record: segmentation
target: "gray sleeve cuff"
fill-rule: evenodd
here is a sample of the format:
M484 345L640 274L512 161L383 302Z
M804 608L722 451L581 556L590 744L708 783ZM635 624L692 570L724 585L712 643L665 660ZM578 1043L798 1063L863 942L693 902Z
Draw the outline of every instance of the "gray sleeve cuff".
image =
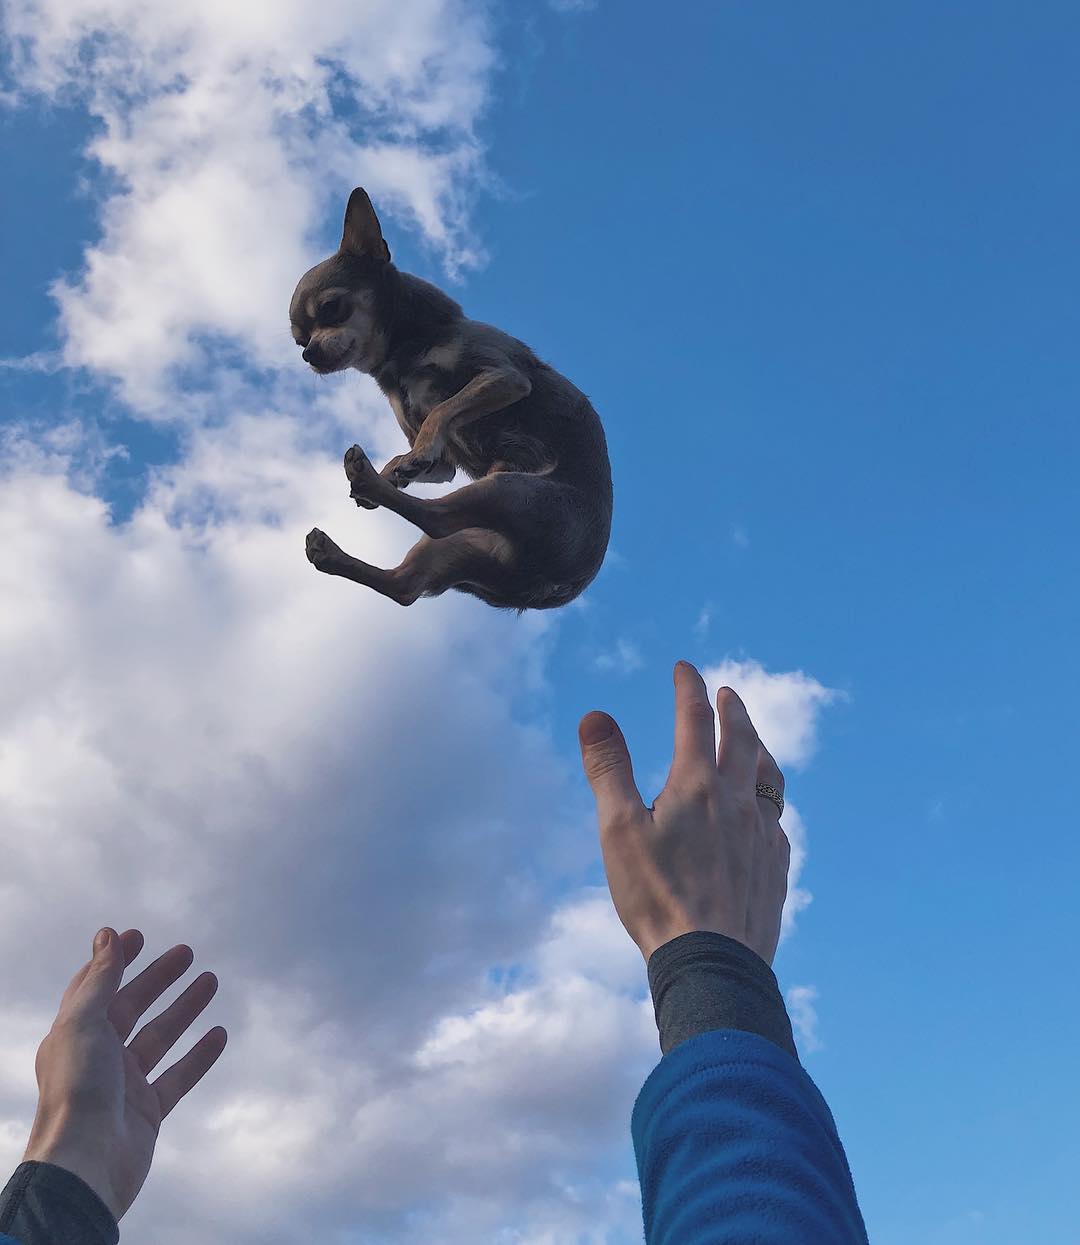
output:
M647 969L662 1053L666 1054L678 1044L707 1030L732 1029L759 1034L798 1059L789 1018L774 974L765 961L739 941L708 930L683 934L656 949L649 959Z
M61 1167L44 1162L23 1162L16 1170L0 1195L0 1232L13 1237L24 1245L118 1245L119 1227L113 1215L100 1198L81 1178Z

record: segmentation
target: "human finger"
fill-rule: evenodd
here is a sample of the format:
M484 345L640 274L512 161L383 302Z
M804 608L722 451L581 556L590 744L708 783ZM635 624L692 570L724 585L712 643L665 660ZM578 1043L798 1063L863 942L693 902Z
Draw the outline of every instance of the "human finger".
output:
M94 963L93 956L73 977L63 995L59 1009L61 1013L69 1012L73 1008L80 989ZM126 969L142 949L143 941L141 931L130 929L119 935L124 967Z
M156 959L119 991L109 1010L110 1017L122 1041L126 1041L140 1017L161 995L185 973L193 962L194 954L190 947L180 944L171 948Z
M673 676L675 688L675 718L673 774L680 772L688 774L707 770L710 775L715 771L716 759L715 719L705 684L696 668L686 661L676 663Z
M151 1072L212 1000L218 990L218 980L214 974L207 972L196 978L174 1002L159 1015L144 1025L128 1045L145 1074Z
M178 1061L156 1079L152 1087L156 1091L159 1102L161 1119L165 1118L182 1098L197 1084L216 1061L224 1049L227 1041L227 1031L219 1026L208 1032Z
M579 738L583 767L596 801L601 824L606 821L619 810L641 806L642 802L633 775L631 759L621 730L611 716L600 711L592 711L584 716L579 725Z
M717 764L726 779L740 787L753 785L757 764L759 738L741 699L731 687L721 687L717 694L717 707L720 720L720 742Z
M779 938L784 902L787 891L788 857L788 842L783 832L778 825L774 833L769 832L755 837L754 850L755 860L750 873L749 894L747 905L747 930L753 941L753 948L768 964L772 964Z
M774 789L783 801L785 786L784 775L764 744L759 742L758 754L755 778L755 785L763 784ZM764 796L759 793L759 799L766 801L761 807L778 822L780 815L780 811L776 803L768 796Z

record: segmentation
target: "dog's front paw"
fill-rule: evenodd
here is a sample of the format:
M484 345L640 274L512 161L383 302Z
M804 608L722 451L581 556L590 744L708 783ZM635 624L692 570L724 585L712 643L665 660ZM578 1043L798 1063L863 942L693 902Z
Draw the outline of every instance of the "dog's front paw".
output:
M346 555L326 534L319 529L315 528L306 536L306 555L308 559L317 570L326 571L343 561Z
M378 508L378 503L373 496L380 484L380 478L363 449L355 443L346 453L344 459L345 471L351 485L350 495L358 506L369 509Z
M422 450L414 452L402 456L397 461L388 475L389 482L398 488L404 488L411 482L424 475L433 467L436 457Z

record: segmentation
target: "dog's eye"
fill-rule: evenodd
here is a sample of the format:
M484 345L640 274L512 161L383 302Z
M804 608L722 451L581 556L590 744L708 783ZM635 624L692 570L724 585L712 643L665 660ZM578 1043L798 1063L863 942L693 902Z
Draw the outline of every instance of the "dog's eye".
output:
M350 313L350 309L346 299L340 296L332 298L320 305L319 312L319 321L325 325L335 325L347 319Z

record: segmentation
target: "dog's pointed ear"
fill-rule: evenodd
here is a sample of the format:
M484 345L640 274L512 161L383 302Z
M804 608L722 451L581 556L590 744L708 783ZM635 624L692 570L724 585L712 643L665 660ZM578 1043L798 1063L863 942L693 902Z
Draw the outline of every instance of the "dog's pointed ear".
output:
M341 252L358 256L363 255L382 262L390 262L390 250L383 238L379 221L366 191L358 187L351 192L345 214L342 240L340 248Z

